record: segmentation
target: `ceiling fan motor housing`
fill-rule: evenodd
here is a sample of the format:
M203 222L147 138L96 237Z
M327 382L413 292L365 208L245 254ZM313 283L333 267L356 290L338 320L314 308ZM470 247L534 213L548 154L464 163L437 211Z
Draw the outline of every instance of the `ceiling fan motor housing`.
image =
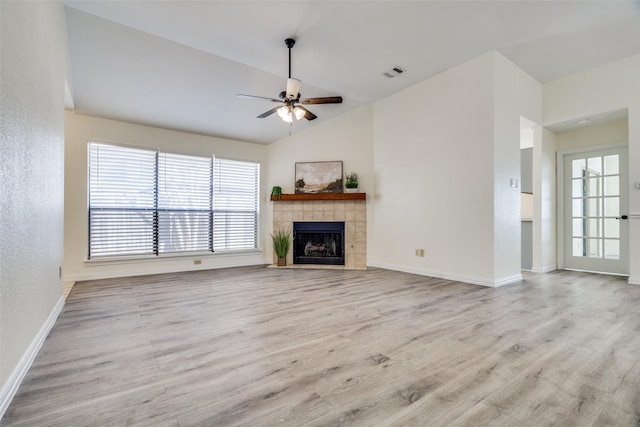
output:
M295 98L288 97L286 91L283 91L279 93L279 99L282 101L293 101L297 102L299 101L301 97L301 93L299 91Z

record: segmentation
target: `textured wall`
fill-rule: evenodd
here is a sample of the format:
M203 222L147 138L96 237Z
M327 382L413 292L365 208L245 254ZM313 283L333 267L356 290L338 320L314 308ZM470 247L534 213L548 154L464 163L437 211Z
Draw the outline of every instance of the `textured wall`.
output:
M0 4L0 130L0 387L4 386L47 319L62 295L62 281L58 278L63 256L63 178L64 118L64 86L66 67L66 30L63 7L60 2L23 2L2 0Z
M114 142L127 145L161 149L165 151L196 155L215 155L219 157L259 162L261 166L261 177L266 175L267 146L263 145L164 129L119 121L80 115L67 111L65 117L65 248L64 279L70 281L149 274L263 264L267 262L263 253L250 251L232 254L218 254L189 257L184 256L145 258L123 262L107 261L96 261L86 262L88 235L87 206L87 141ZM270 247L270 240L265 240L267 223L261 214L259 227L261 248ZM261 179L261 210L263 213L270 190ZM193 265L194 258L201 259L202 265Z
M375 103L373 107L374 157L376 192L370 223L368 261L371 265L490 286L496 286L520 279L520 190L509 187L510 179L519 177L519 136L520 116L538 122L541 115L541 85L497 52L491 51ZM425 257L415 257L415 249L425 249Z
M374 160L376 187L372 231L369 235L368 259L369 265L481 284L493 284L493 241L494 215L492 201L494 197L493 144L493 81L494 57L490 52L374 103ZM416 257L414 249L425 249L425 257Z

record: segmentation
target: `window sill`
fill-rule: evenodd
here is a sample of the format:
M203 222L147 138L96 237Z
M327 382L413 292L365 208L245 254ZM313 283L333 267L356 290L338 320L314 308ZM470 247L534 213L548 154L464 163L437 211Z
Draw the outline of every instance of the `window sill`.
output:
M95 266L112 265L131 264L136 263L178 261L188 259L209 259L245 256L254 256L263 253L259 248L252 250L243 250L219 252L192 252L181 254L144 255L121 257L106 257L95 259L88 259L84 260L84 265L88 267Z

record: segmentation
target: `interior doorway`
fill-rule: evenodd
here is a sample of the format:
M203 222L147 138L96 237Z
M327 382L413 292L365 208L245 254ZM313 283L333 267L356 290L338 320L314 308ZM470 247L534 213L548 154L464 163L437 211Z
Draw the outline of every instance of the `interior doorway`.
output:
M521 269L527 271L532 271L533 267L533 223L534 219L533 196L533 183L534 179L533 166L534 133L534 129L537 125L534 122L520 116L520 186L521 218Z

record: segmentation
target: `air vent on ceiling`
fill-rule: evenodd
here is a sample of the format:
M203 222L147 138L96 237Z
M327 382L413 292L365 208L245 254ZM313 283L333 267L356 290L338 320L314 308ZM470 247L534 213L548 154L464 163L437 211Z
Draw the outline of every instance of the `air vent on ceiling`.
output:
M383 73L383 75L384 75L389 78L393 78L405 72L405 70L397 65L390 70Z

